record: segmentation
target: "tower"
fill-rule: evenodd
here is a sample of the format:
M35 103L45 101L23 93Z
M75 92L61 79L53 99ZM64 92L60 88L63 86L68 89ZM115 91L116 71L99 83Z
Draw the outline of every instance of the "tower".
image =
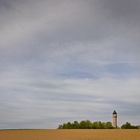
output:
M114 110L112 114L112 126L115 128L117 128L117 112Z

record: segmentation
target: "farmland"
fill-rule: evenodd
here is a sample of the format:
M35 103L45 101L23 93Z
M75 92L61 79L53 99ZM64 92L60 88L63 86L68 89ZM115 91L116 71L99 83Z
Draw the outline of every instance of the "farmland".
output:
M91 129L93 130L86 129L80 130L57 130L53 129L55 130L0 130L0 140L140 140L140 130L123 130L119 129L105 130Z

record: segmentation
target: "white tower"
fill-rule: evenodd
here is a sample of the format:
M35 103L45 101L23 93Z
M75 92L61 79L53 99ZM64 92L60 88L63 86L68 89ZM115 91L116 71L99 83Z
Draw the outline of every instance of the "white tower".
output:
M114 110L112 114L112 126L115 128L117 128L117 112Z

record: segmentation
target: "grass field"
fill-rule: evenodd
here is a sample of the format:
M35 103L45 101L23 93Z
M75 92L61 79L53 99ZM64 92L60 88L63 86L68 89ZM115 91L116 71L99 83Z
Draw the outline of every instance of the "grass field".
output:
M115 130L0 130L0 140L140 140L140 130L117 130L113 129Z

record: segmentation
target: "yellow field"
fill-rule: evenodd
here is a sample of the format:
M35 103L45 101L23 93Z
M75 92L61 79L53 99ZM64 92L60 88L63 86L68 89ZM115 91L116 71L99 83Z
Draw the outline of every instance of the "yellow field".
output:
M0 133L0 140L140 140L140 130L117 130L113 129L115 130L1 130Z

